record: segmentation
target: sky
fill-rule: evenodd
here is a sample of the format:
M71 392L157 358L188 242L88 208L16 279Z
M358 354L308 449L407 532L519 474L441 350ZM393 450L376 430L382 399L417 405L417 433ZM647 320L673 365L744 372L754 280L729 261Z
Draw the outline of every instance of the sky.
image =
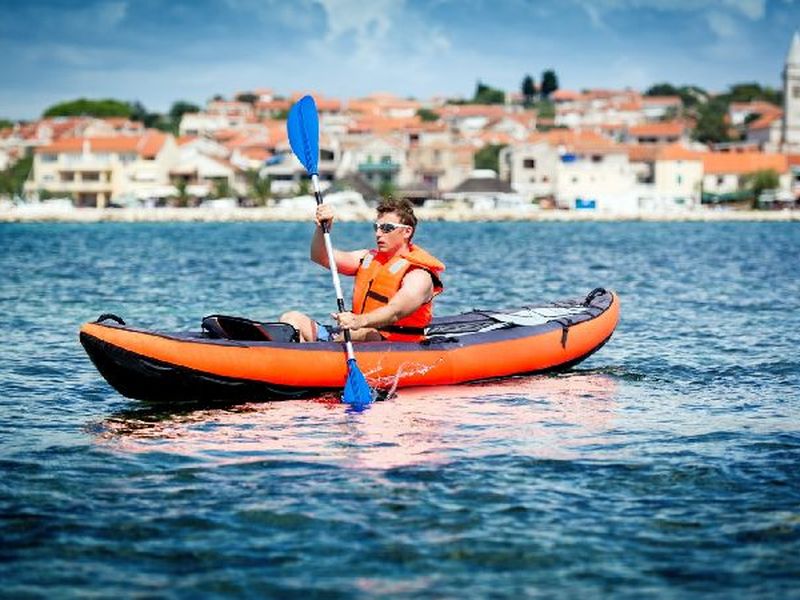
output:
M694 84L710 91L723 91L735 83L752 81L780 88L782 69L794 32L800 29L800 0L79 0L0 0L0 111L0 118L29 119L38 117L51 104L81 97L140 101L149 111L166 112L174 101L185 100L201 105L217 93L227 97L256 88L272 89L278 95L312 91L342 100L381 91L421 99L437 96L472 97L477 82L517 92L526 73L538 82L544 69L555 69L561 89L631 88L643 91L653 83Z

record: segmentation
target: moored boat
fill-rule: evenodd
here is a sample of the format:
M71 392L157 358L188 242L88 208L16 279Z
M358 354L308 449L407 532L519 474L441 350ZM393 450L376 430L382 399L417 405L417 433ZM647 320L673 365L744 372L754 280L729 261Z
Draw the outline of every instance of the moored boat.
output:
M285 326L219 315L204 318L200 331L175 333L147 330L128 326L121 318L107 314L81 327L80 341L100 373L119 393L131 398L155 402L266 400L309 397L341 389L348 373L341 344L336 342L296 343ZM356 344L358 363L371 386L378 388L448 385L523 374L564 370L587 358L605 344L611 336L619 319L619 301L616 294L598 287L585 297L503 310L476 310L454 316L434 318L422 342L366 342Z

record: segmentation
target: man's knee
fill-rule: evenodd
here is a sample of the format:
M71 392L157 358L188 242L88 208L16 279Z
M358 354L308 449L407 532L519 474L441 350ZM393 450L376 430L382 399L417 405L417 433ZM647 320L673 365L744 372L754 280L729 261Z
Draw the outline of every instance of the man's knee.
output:
M312 319L303 313L298 311L289 311L282 314L279 319L282 322L287 323L295 327L298 331L300 335L301 341L315 341L316 337L316 327Z
M289 323L294 324L303 320L308 317L302 313L298 311L289 311L282 314L279 319L281 322L285 322Z

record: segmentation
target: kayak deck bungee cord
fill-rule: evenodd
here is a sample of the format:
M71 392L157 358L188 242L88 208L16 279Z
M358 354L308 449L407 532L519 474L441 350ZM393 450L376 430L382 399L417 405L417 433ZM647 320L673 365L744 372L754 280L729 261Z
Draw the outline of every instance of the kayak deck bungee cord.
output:
M292 326L219 315L204 318L200 331L175 333L147 330L128 326L116 315L104 314L96 321L82 325L79 340L102 376L123 396L153 402L268 400L311 397L341 389L348 375L340 342L298 343ZM422 342L357 342L359 366L370 385L376 389L447 385L525 374L565 370L590 356L606 343L615 330L619 317L619 300L615 293L598 287L585 297L503 310L475 310L458 315L434 318Z

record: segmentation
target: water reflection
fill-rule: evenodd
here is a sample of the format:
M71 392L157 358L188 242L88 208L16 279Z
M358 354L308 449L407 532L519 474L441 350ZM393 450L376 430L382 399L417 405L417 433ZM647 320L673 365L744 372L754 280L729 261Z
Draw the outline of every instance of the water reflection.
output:
M128 453L170 453L219 464L239 463L266 460L285 460L330 463L345 467L386 469L400 466L447 462L459 458L511 453L541 458L571 459L580 457L586 448L604 444L613 424L617 382L611 375L590 371L574 371L564 375L520 377L501 381L457 386L399 390L391 398L375 403L361 413L350 412L333 396L313 400L239 404L235 406L173 410L145 408L112 415L95 428L98 443L112 450Z

